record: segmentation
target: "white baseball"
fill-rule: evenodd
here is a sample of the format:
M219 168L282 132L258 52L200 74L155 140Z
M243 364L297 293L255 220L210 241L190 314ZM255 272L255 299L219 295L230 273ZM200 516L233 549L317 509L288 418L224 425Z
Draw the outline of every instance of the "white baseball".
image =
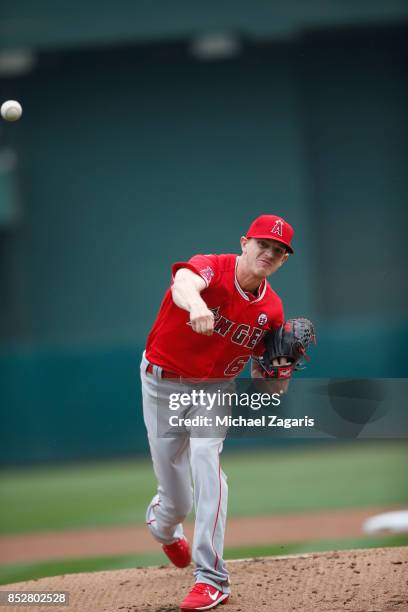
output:
M16 121L21 117L22 113L22 107L18 101L14 100L6 100L1 106L1 116L7 121L11 122Z

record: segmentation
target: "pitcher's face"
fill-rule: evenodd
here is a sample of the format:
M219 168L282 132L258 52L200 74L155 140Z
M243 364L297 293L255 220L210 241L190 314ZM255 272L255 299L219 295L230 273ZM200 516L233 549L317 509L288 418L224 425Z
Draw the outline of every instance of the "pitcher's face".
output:
M255 277L260 278L264 278L272 274L284 264L289 256L284 245L276 240L266 239L251 238L241 237L242 257L245 262L246 270Z

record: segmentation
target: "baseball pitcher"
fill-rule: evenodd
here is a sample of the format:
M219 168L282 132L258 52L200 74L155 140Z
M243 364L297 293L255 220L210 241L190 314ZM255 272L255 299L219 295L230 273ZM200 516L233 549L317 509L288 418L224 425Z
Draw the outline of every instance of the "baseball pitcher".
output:
M206 610L227 602L230 594L229 575L223 557L224 538L227 507L227 481L220 465L223 438L195 437L189 434L167 437L158 435L157 414L169 410L169 394L187 393L198 380L209 381L215 379L228 385L242 370L251 358L252 377L271 378L279 392L284 392L298 360L304 353L310 338L315 336L309 320L301 319L285 323L282 302L266 279L279 269L293 252L292 246L293 228L281 216L263 215L254 220L245 236L241 236L241 254L220 254L194 255L189 261L174 263L172 271L172 283L166 293L148 338L141 364L141 373L144 419L147 430L154 470L158 482L157 492L147 509L146 520L149 529L168 557L178 567L187 567L193 558L195 565L195 585L180 605L181 610ZM192 549L184 535L182 523L195 504L195 528ZM188 414L189 406L184 406L184 412Z

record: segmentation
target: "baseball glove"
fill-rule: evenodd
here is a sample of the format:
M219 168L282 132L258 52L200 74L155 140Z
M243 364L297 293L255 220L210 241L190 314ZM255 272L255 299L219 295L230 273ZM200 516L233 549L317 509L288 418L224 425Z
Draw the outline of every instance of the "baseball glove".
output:
M289 319L286 323L275 330L267 333L264 339L266 349L262 357L259 362L263 369L263 376L266 378L290 378L295 368L299 370L298 365L302 358L309 359L306 353L308 347L311 342L316 343L316 338L313 323L309 320L305 318ZM290 364L282 365L273 365L273 360L281 357L285 358Z

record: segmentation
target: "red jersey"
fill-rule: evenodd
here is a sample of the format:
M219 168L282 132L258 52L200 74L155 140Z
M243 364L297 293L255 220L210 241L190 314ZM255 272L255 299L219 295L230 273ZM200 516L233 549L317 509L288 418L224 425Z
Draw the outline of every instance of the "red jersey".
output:
M173 301L170 287L166 292L157 317L147 340L146 355L148 361L185 378L216 379L235 377L244 367L252 354L260 357L264 350L262 339L266 332L283 324L284 318L282 302L266 280L262 281L256 295L243 291L236 278L237 255L228 254L195 255L187 262L180 262L173 265L173 278L179 268L188 268L205 279L206 287L201 293L201 297L215 316L214 331L211 336L196 333L191 328L188 311L178 307Z

